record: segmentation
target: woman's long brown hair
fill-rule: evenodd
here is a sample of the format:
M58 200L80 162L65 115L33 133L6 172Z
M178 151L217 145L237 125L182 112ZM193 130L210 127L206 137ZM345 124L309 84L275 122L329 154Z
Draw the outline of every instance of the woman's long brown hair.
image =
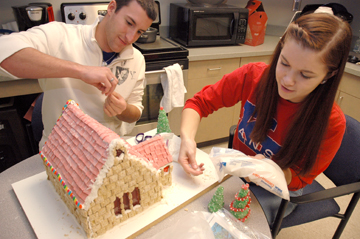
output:
M282 169L291 167L300 175L307 175L315 165L317 156L327 129L329 119L336 94L345 66L348 56L352 35L350 26L344 21L332 15L325 13L313 13L301 17L289 26L278 44L276 48L270 65L264 73L256 91L257 98L255 111L256 121L254 128L250 136L254 142L261 142L265 139L276 111L279 98L277 82L276 81L276 67L280 54L285 42L289 39L293 39L299 43L302 47L314 50L320 53L324 63L328 68L328 76L325 77L326 83L320 85L305 98L295 116L292 123L289 127L283 144L279 152L272 157Z

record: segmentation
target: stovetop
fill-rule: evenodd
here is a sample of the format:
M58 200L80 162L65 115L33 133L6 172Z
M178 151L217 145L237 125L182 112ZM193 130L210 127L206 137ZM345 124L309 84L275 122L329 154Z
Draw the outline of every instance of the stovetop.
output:
M144 56L146 63L146 70L157 70L162 68L173 64L178 63L183 66L183 69L188 69L188 58L189 51L183 46L167 38L162 37L158 35L155 42L151 43L138 43L136 42L132 45L139 50Z
M164 38L160 36L157 36L155 42L151 43L138 43L136 42L132 44L136 48L144 55L145 59L150 61L157 60L160 58L162 59L187 58L188 54L188 50L184 47L171 40L167 38Z
M135 42L134 45L139 49L140 49L145 52L149 53L157 51L157 52L172 51L178 51L183 49L181 46L174 42L166 38L165 38L158 36L156 37L156 41L152 43L141 43Z

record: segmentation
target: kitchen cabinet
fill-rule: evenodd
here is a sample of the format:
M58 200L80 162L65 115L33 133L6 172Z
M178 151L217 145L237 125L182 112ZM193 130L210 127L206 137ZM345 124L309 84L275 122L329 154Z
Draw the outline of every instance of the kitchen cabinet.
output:
M188 78L187 99L193 97L194 94L201 90L204 86L216 83L219 80L226 74L231 72L238 68L240 64L240 58L232 58L228 59L214 60L194 61L190 61L189 64ZM228 136L228 131L233 122L234 114L234 107L229 108L223 108L217 111L205 118L202 118L201 123L197 132L195 139L197 143L209 141L224 138Z
M344 113L360 121L360 77L350 74L345 72L339 87L337 99L337 102L341 108Z
M0 98L12 97L13 96L26 95L38 93L41 93L42 91L38 83L38 79L20 79L16 80L3 78L0 78Z
M204 86L215 83L219 80L226 74L232 72L240 66L252 62L263 61L267 63L270 61L270 56L255 56L257 57L234 58L213 60L191 61L189 63L188 86L188 92L186 98L191 98L196 93L201 90ZM227 138L230 126L237 123L241 106L241 102L232 107L220 109L207 117L202 119L195 139L197 143L203 143L203 142Z

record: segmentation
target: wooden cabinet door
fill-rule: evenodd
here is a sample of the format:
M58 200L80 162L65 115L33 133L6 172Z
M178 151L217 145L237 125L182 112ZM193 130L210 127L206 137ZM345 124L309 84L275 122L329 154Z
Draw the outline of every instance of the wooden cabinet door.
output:
M344 113L360 121L360 77L350 74L345 72L339 87L339 93L337 99L337 101Z
M215 78L219 80L226 74L231 72L239 67L240 58L228 58L230 59L210 60L198 61L190 62L189 65L189 80L200 79Z
M189 68L188 87L187 98L191 98L196 93L200 91L204 86L216 83L219 80L226 74L231 72L238 68L240 62L240 58L233 58L230 59L202 61L190 62ZM207 117L202 119L198 130L195 139L197 143L199 143L228 137L228 132L230 127L233 123L234 113L234 106L229 108L224 108L220 109Z
M359 121L360 121L360 98L357 98L344 92L340 91L339 96L337 101L343 112L348 115L354 118Z
M357 98L360 98L360 77L350 74L345 72L342 79L339 87L340 91L344 92Z
M228 130L233 123L234 113L234 107L228 108L222 108L215 112L214 112L207 117L202 119L197 132L195 139L197 143L218 139L223 138L228 136ZM206 85L217 83L218 79L216 78L209 78L205 79L189 80L188 83L188 94L193 95L202 89Z

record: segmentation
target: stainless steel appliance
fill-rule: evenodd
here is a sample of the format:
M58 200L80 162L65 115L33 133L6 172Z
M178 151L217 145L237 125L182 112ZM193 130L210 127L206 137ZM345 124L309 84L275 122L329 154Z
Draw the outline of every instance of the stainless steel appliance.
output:
M228 45L233 45L245 42L248 16L248 9L244 8L239 8L234 6L223 4L214 6L208 5L203 6L186 3L170 3L170 38L186 46L205 46Z
M218 5L226 2L228 0L187 0L190 2L194 4L201 5Z
M92 24L98 15L105 15L107 11L107 7L109 3L109 1L107 2L84 2L62 3L60 7L61 11L62 21L66 23L75 24L83 24L87 25Z
M15 16L18 27L20 31L24 31L34 26L36 26L47 23L48 22L54 21L54 15L52 5L49 3L42 3L38 2L40 3L30 3L29 5L17 6L12 6L13 12Z
M146 63L146 69L145 76L147 85L144 94L143 100L144 110L142 116L138 122L131 135L136 135L137 133L146 132L157 127L157 119L160 106L160 102L163 95L163 91L161 83L161 75L166 74L163 68L174 64L179 63L183 70L183 75L185 87L187 87L188 71L188 50L183 46L167 38L162 37L159 30L161 22L160 11L160 3L156 0L158 15L156 20L152 23L151 27L157 29L157 34L154 42L148 43L135 42L133 45L144 55ZM89 3L65 3L61 4L61 10L63 17L63 21L67 23L78 24L92 24L98 14L106 14L107 4L101 3ZM174 108L168 115L170 127L175 134L180 135L180 121L182 108ZM86 16L83 20L79 20L81 15ZM69 14L73 19L73 20L69 19Z
M132 135L142 132L144 132L157 127L157 119L160 106L160 102L163 95L163 91L161 83L161 75L166 74L163 68L178 63L182 68L185 87L187 87L188 71L188 50L184 47L166 38L161 37L158 35L154 43L134 43L134 46L142 52L145 58L146 64L146 70L145 75L147 84L143 100L144 110L141 118L138 122L136 128L133 130ZM180 121L182 108L174 108L168 115L170 127L175 134L180 135Z

